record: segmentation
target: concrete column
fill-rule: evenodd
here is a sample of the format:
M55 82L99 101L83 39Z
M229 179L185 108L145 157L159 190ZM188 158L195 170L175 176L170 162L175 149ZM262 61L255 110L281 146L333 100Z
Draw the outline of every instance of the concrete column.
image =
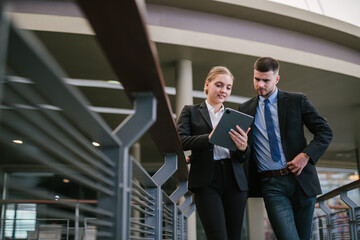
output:
M192 68L192 62L189 60L179 60L176 64L176 115L178 116L181 112L181 111L184 106L185 105L189 105L193 104L192 92L193 90Z
M355 128L355 145L356 145L355 149L355 153L357 168L358 173L360 176L360 129L356 127ZM355 122L359 122L360 120L360 110L358 107L355 114Z
M264 224L265 210L265 206L262 198L249 198L247 203L248 213L249 238L251 240L265 240L265 228Z
M137 161L141 162L141 146L139 142L136 142L130 149L130 155L132 155Z
M176 62L176 116L180 115L181 111L185 105L193 105L193 100L192 93L193 89L192 66L192 62L189 60L180 60ZM188 240L196 240L196 216L195 212L189 216L188 221ZM185 155L188 156L191 152L185 152Z
M176 116L178 117L180 114L182 110L185 105L192 105L193 103L192 91L193 91L192 67L192 62L189 60L178 60L176 63L176 97L175 95L176 103ZM187 156L191 153L188 151L184 153Z

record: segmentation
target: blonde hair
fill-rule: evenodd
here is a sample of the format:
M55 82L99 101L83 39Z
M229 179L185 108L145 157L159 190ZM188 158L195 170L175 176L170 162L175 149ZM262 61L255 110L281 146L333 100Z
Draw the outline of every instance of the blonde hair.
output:
M234 81L234 76L232 74L229 69L223 66L214 66L209 72L206 78L204 86L204 91L207 95L208 94L208 90L206 88L206 82L210 83L217 75L222 74L229 75Z

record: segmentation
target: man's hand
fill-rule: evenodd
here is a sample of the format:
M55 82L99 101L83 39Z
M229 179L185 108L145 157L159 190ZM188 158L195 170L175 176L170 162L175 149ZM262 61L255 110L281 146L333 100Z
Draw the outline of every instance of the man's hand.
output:
M306 165L308 163L309 159L305 153L300 153L291 161L287 163L287 165L290 171L297 176L300 175L303 169Z

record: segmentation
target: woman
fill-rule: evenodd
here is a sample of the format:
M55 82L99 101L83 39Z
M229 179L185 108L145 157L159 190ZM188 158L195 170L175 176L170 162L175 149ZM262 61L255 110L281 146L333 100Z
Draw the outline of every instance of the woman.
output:
M233 81L234 77L226 67L216 66L211 69L206 79L204 87L204 91L207 95L206 101L197 105L185 106L182 111L177 124L180 137L184 150L191 150L191 164L189 176L189 188L194 194L196 207L208 240L240 240L244 211L246 205L248 185L241 163L248 158L249 152L247 148L247 134L241 128L237 127L237 132L233 129L229 132L230 136L237 146L237 150L233 152L225 148L209 143L209 139L214 129L224 112L224 107L223 102L230 96L233 85Z

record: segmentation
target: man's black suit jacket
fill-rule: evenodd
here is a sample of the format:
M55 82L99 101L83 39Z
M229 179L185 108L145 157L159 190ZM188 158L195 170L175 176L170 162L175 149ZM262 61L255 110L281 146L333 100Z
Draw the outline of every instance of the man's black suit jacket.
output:
M326 150L330 143L333 136L332 131L326 121L318 112L304 94L300 93L295 93L285 92L278 90L278 113L281 141L286 161L290 161L301 152L307 153L310 157L308 164L304 168L301 174L295 177L297 181L307 196L315 196L321 193L321 189L320 184L315 167L316 163ZM258 175L255 155L253 150L252 137L254 126L254 122L252 128L249 134L249 139L248 143L251 150L251 155L246 168L249 184L249 197L261 197L260 177ZM239 111L246 113L255 117L259 97L257 96L240 105ZM304 132L304 124L314 136L308 145Z
M212 130L213 129L207 107L205 102L197 105L188 105L184 107L179 117L177 125L179 134L182 144L184 150L191 150L191 164L189 176L189 183L188 187L190 190L207 186L209 185L213 177L213 166L214 162L213 151L214 145L210 143L208 137ZM241 191L245 191L248 190L247 180L241 163L248 159L250 151L248 149L244 152L240 151L230 151L231 159L233 168L237 183Z

